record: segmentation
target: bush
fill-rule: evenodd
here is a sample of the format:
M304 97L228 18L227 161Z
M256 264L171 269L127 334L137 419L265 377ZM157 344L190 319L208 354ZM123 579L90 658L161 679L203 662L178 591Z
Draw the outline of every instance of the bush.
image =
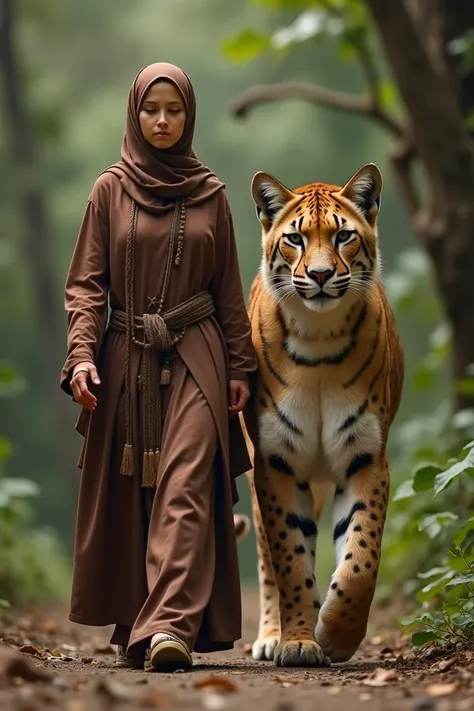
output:
M37 528L34 524L34 508L33 501L39 494L39 486L28 479L8 478L5 472L5 463L12 454L12 448L6 437L0 437L0 606L21 605L36 602L47 598L62 599L67 595L70 574L69 565L55 532L46 528ZM13 368L5 364L0 364L0 397L14 396L21 388L22 382Z
M384 568L380 593L390 596L401 590L418 608L413 618L403 623L409 631L413 631L412 644L417 646L433 641L457 644L474 643L474 485L474 412L470 410L452 413L448 396L440 386L446 378L451 346L450 335L428 289L421 288L420 275L428 273L419 260L408 259L406 254L400 262L405 266L411 264L411 270L405 268L393 276L392 299L396 310L407 309L419 318L421 313L430 314L432 329L429 352L423 357L409 376L410 396L417 393L437 404L433 409L397 426L392 441L398 454L393 465L394 480L400 482L392 499L384 544ZM468 377L457 386L465 391L474 392L474 381ZM400 478L400 472L411 472L409 477Z

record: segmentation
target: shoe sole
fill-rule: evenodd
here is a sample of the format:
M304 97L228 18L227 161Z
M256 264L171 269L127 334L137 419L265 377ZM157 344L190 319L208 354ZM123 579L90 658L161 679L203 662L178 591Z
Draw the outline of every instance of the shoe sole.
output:
M180 642L167 641L159 642L152 648L149 659L145 661L145 671L150 671L171 672L179 670L189 670L192 666L192 658Z
M135 666L132 661L126 660L116 660L115 663L115 667L120 668L131 668L131 669L135 668Z

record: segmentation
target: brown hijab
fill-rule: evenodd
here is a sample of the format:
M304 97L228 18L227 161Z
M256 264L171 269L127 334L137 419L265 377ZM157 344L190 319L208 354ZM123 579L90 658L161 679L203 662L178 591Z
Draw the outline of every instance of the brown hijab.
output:
M206 200L225 185L198 159L192 147L195 126L196 108L195 94L189 76L176 66L168 63L154 63L141 70L136 77L129 92L125 134L123 139L121 155L123 159L102 172L112 172L120 178L123 189L141 208L153 212L168 210L177 197L184 197L186 204L194 204ZM140 106L149 87L159 79L166 79L174 84L182 96L186 112L186 121L182 137L173 147L163 150L157 149L147 142L141 131L139 119Z

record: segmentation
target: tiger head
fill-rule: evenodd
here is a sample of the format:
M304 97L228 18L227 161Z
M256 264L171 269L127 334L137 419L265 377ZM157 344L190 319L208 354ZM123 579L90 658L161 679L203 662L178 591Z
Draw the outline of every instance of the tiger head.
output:
M352 294L362 296L376 279L380 270L380 262L376 221L379 210L382 185L382 174L374 164L366 164L342 187L316 182L291 191L268 173L259 172L253 177L251 190L258 218L262 226L263 255L261 273L266 286L278 301L298 299L311 311L331 311Z

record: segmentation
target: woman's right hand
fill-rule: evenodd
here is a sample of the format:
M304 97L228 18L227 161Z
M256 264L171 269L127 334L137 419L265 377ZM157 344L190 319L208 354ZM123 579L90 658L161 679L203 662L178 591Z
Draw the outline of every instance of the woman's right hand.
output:
M74 367L73 376L71 380L71 388L74 396L74 400L79 404L89 410L95 410L97 403L97 399L88 389L87 381L89 377L95 385L100 385L100 380L95 365L91 362L81 362Z

